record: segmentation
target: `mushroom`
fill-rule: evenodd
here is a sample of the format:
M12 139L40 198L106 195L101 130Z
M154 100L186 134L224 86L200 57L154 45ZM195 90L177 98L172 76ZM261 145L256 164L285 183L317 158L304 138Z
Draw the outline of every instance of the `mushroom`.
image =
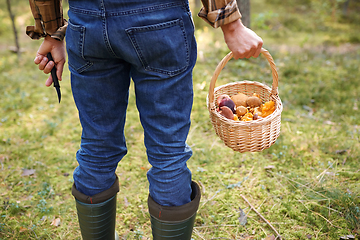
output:
M241 121L249 121L253 120L253 114L250 112L246 113L241 119Z
M229 98L230 99L229 95L225 94L222 94L218 96L217 99L217 106L219 106L221 101L226 98Z
M240 118L247 113L247 108L243 106L238 106L236 109L236 113L239 118Z
M220 114L225 117L229 119L234 120L234 116L233 112L230 108L226 106L222 106L221 108L220 106Z
M259 107L257 107L253 109L253 114L257 114L258 116L262 116L262 113L261 106Z
M261 106L262 103L260 98L259 98L255 96L250 96L252 97L248 97L246 103L247 103L247 107L248 106L251 108L255 108Z
M262 117L257 114L259 113L255 113L254 115L253 113L253 120L263 119L262 118Z
M242 106L247 107L246 101L248 98L248 96L242 93L238 93L238 94L231 96L231 98L234 102L236 106Z
M234 102L229 98L224 98L220 101L219 105L220 109L222 106L226 106L232 110L234 114L236 112L235 108L236 106Z

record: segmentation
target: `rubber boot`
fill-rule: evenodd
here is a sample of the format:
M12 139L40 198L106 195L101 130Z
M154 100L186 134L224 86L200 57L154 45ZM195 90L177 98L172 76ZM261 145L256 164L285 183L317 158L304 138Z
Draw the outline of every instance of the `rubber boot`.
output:
M88 196L79 192L76 188L74 183L72 189L72 193L75 198L78 217L82 238L85 240L117 240L119 239L118 235L115 230L116 214L116 195L119 190L119 183L117 177L115 183L107 190L93 196Z
M200 202L201 194L200 189L197 183L192 182L191 187L192 187L191 202L180 206L176 206L170 207L166 206L162 206L155 202L149 194L148 200L148 204L151 221L152 233L154 240L190 240L198 208Z

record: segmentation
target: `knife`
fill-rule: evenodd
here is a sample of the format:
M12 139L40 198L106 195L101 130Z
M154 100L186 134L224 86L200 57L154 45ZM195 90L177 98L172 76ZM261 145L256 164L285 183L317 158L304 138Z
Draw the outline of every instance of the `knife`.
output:
M61 98L61 94L59 81L57 76L56 73L57 70L55 66L54 66L51 71L51 75L53 80L53 86L55 87L57 94L59 102L60 104ZM49 61L53 61L55 65L55 62L52 57L51 53L49 52L47 55L47 57Z

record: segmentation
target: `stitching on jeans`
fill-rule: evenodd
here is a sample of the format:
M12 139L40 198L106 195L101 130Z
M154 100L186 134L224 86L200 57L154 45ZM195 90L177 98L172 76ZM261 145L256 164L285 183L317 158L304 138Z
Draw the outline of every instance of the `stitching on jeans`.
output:
M145 12L149 12L156 11L169 8L183 6L185 2L172 2L174 3L161 4L147 7L138 9L124 11L114 12L108 12L107 11L106 16L120 16L131 15L140 14ZM75 13L79 13L89 15L102 16L102 12L101 11L89 10L84 9L70 6L69 9Z
M84 41L86 28L83 26L75 25L70 22L72 21L69 21L69 23L68 27L72 29L74 31L79 33L80 35L79 43L79 47L77 50L82 59L87 63L80 67L78 67L78 68L71 64L69 60L69 66L70 66L78 72L80 73L93 65L93 63L85 59L84 52Z
M156 72L167 75L172 76L174 76L184 71L188 68L190 59L189 49L189 45L188 40L186 36L186 32L184 26L184 24L181 19L177 19L175 20L163 23L152 25L151 26L135 27L128 29L125 30L127 34L130 39L133 46L138 55L139 59L143 66L145 70L150 71ZM171 27L177 27L175 26L179 26L182 32L184 39L186 50L186 62L185 66L179 69L175 70L164 70L152 67L147 62L145 58L142 54L140 50L141 49L139 45L138 45L135 37L134 32L145 32L151 30L156 30L163 29Z

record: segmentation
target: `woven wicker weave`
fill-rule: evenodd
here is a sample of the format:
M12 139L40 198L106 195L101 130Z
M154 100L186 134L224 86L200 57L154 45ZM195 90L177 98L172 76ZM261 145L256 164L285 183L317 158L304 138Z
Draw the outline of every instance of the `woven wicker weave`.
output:
M262 49L261 53L265 56L269 63L272 71L272 76L273 80L271 88L264 84L252 81L243 81L231 83L215 88L216 81L221 71L229 60L233 57L232 52L225 56L218 65L212 77L209 89L209 93L207 99L207 105L212 123L216 133L226 145L235 151L242 152L258 152L270 147L270 146L274 144L280 133L281 119L281 113L283 108L281 100L278 95L278 76L274 60L267 50ZM262 101L266 102L271 100L275 102L275 111L270 115L262 119L249 121L236 121L225 118L217 111L216 100L219 95L224 94L231 96L240 92L252 97L253 93L258 93Z

